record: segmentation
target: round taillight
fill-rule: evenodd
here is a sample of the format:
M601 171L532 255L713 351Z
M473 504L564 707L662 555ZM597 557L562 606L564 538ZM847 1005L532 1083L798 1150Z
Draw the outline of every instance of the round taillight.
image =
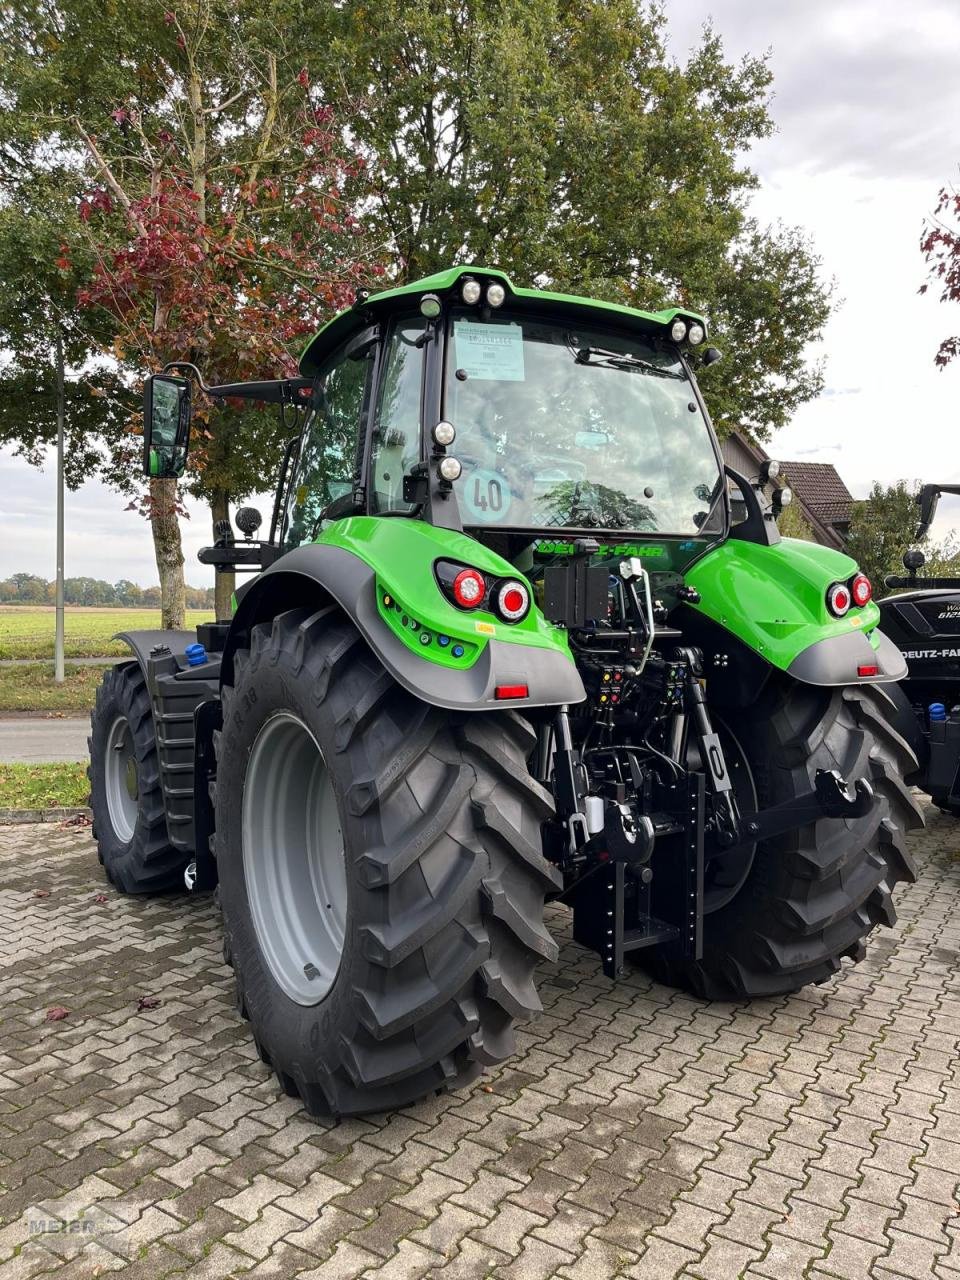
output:
M842 616L847 613L851 605L851 593L845 584L835 583L829 589L827 595L827 603L832 613L837 616Z
M482 603L486 592L486 585L482 574L474 569L463 569L455 577L452 584L452 589L455 601L461 607L465 609L474 609Z
M529 609L529 594L526 587L518 581L510 580L501 585L497 591L496 600L497 610L504 619L511 622L518 622L525 617Z
M859 573L853 580L851 587L851 593L854 604L859 607L865 606L872 599L872 584L865 574Z

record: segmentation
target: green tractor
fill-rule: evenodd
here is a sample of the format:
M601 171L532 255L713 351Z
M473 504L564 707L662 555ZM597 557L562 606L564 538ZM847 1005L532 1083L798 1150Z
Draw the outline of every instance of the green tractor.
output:
M514 1026L538 1013L537 963L557 959L544 904L566 904L576 942L596 952L611 980L639 963L659 980L716 1000L776 996L829 978L879 923L893 923L892 887L914 874L903 836L921 818L903 777L916 763L890 721L889 685L906 672L900 652L881 632L869 582L842 553L781 538L762 483L725 468L693 368L718 358L699 316L679 308L654 313L521 287L497 270L457 268L372 296L363 294L308 344L296 379L205 387L196 368L179 364L148 380L144 458L148 475L179 476L188 456L192 393L275 403L294 425L277 489L269 539L258 540L259 513L244 507L200 559L223 570L249 570L231 617L188 632L127 632L132 656L106 673L92 718L91 769L95 833L107 877L123 893L216 887L240 1009L283 1088L317 1115L388 1109L466 1082L514 1052Z

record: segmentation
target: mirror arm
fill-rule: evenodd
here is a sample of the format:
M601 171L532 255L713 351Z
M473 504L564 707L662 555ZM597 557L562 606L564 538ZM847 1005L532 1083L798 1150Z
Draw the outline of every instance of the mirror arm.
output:
M204 394L213 399L235 398L261 400L265 402L295 405L303 403L297 396L298 391L311 389L314 378L292 378L245 382L209 386L205 383L197 366L191 362L173 361L164 366L163 373L188 371Z

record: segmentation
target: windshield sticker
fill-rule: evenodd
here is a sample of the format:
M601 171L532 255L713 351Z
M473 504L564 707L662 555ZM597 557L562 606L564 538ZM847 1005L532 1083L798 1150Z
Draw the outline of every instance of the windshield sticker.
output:
M465 473L461 486L461 501L469 516L469 523L492 524L505 521L512 506L513 496L508 482L499 472L483 468L478 468Z
M521 327L516 324L497 324L468 321L455 321L454 327L456 363L458 370L463 370L468 378L498 381L524 381L523 337Z

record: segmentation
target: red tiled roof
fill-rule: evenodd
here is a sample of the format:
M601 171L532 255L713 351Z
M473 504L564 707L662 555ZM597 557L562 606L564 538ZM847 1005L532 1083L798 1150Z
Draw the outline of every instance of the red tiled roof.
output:
M823 519L832 522L849 520L853 498L833 464L788 461L781 463L781 469L791 487L803 503Z

